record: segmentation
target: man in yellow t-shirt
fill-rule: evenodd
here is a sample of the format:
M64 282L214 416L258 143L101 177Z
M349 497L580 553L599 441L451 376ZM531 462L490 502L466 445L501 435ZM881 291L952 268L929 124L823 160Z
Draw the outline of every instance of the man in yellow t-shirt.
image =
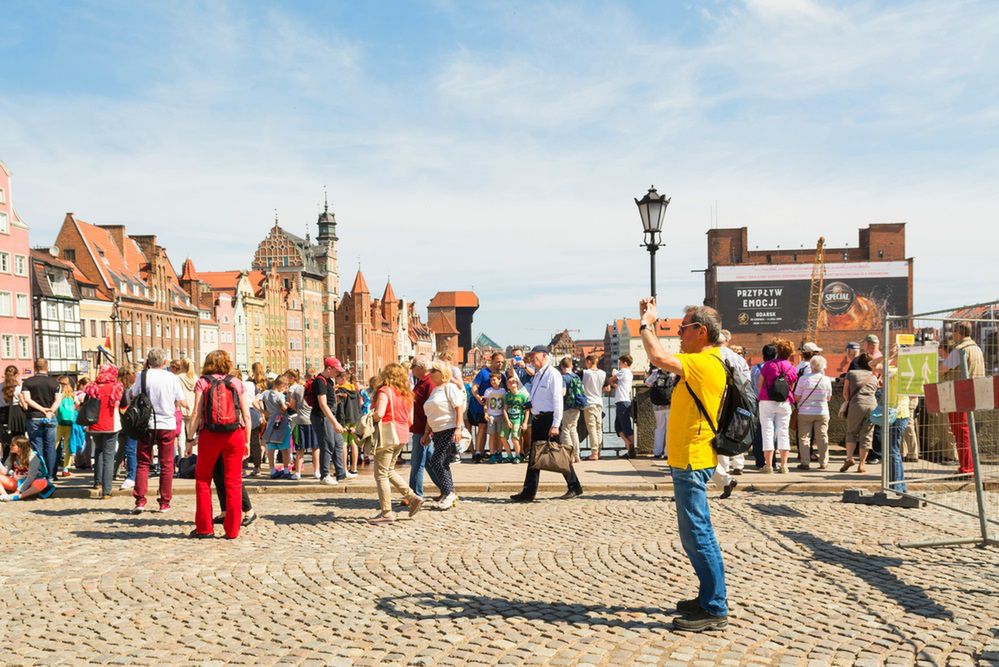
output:
M674 620L674 629L694 632L726 628L728 615L723 560L711 521L707 499L707 485L718 461L713 446L714 430L700 412L691 394L696 394L708 414L716 421L726 384L727 373L717 345L721 330L721 320L713 308L688 306L680 326L681 354L673 355L663 349L655 333L657 314L655 297L640 301L641 333L643 345L653 366L678 374L679 381L673 393L670 418L667 429L667 459L671 470L681 543L698 577L700 584L697 598L681 601L675 606L681 615Z

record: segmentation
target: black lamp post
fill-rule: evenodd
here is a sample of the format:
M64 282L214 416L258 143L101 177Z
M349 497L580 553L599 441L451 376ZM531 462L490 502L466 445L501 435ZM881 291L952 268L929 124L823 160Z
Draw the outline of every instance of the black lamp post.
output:
M650 186L648 192L641 200L635 199L635 203L638 207L642 220L645 237L644 245L650 253L651 271L651 296L656 298L656 273L655 254L661 244L661 231L667 207L670 201L665 195L659 195L654 186Z

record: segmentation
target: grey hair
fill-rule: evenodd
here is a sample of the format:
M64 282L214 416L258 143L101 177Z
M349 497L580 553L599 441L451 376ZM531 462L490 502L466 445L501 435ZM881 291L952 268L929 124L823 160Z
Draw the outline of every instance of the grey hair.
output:
M423 355L418 355L413 358L411 365L412 368L421 368L425 370L430 370L431 366L431 360L427 356Z
M827 366L827 361L822 355L817 354L809 360L809 365L813 373L824 373Z
M713 308L706 306L687 306L684 313L689 316L691 323L697 323L701 325L706 329L707 333L708 342L712 344L719 344L722 330L720 317L717 311Z
M726 343L731 341L732 335L730 331L726 329L721 329L720 332L719 343Z
M159 348L152 348L147 352L146 364L148 368L159 368L164 365L166 356L164 350Z

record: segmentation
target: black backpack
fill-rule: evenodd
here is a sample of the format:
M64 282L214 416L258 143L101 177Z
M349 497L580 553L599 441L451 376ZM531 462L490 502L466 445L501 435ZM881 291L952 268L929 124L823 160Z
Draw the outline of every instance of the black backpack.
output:
M726 370L726 383L720 406L717 425L707 413L701 401L686 382L684 382L698 409L715 435L713 445L718 455L733 456L747 453L752 449L755 431L758 424L758 398L747 378L737 379L733 370L723 359L717 358Z
M676 374L660 371L650 388L649 397L652 404L658 406L667 406L671 405L671 400L677 377Z
M768 389L768 394L769 400L775 401L779 403L786 402L791 392L791 387L786 377L786 371L782 370L772 383Z
M149 422L153 415L153 407L146 389L146 372L144 369L140 375L140 384L141 392L132 399L121 418L122 429L128 437L138 440L145 437L150 430Z

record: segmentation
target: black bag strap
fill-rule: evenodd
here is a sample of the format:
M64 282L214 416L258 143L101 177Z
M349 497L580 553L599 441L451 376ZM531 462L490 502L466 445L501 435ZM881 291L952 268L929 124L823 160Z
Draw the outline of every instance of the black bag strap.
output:
M700 413L706 420L713 434L717 435L718 431L711 418L708 414L703 404L698 396L691 388L685 377L683 383L693 399ZM726 385L731 376L729 368L720 357L715 357L724 367L726 374Z

